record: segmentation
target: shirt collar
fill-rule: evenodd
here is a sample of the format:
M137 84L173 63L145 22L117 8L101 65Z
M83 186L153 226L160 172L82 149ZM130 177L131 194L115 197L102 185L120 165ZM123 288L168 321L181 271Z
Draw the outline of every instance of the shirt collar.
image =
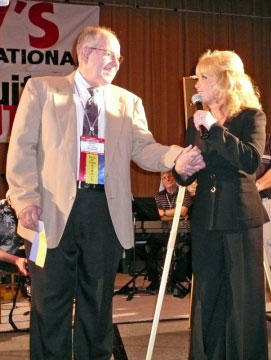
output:
M176 195L178 191L178 186L173 193L168 192L165 188L166 193L170 196L175 196Z
M91 84L88 83L84 78L80 72L78 68L75 73L75 77L74 77L76 85L77 90L79 93L79 95L83 100L85 102L89 99L90 95L88 89L91 88ZM102 93L103 86L101 86L95 88L95 99L96 97L96 96L100 96Z

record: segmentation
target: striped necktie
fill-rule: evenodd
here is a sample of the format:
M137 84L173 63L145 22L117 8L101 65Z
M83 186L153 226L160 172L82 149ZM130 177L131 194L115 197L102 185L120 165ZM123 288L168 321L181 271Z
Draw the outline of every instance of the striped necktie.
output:
M84 111L83 133L84 136L87 136L98 137L98 117L99 115L98 106L94 98L94 90L93 88L89 88L88 90L90 94L90 98L87 101Z

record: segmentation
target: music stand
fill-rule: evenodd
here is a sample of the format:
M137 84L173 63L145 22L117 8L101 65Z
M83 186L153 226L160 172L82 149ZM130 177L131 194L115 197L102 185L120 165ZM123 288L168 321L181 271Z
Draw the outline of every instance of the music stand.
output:
M160 216L158 210L156 202L154 197L135 197L133 202L132 203L133 214L135 215L135 219L138 221L153 221L160 220Z
M143 274L146 270L146 266L141 269L136 275L136 269L135 271L136 265L136 221L153 221L160 220L160 216L157 207L154 197L135 197L132 203L132 212L134 228L134 241L132 261L133 267L132 275L132 279L130 280L118 290L114 292L113 296L119 294L128 294L126 301L130 301L138 291L135 285L136 278ZM132 287L128 286L132 283Z

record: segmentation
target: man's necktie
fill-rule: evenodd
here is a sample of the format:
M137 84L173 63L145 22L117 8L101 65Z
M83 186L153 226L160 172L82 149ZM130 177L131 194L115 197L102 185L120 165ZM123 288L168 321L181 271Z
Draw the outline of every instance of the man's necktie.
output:
M85 106L84 113L83 134L83 135L87 136L86 135L94 137L98 137L98 114L99 116L98 106L94 99L94 90L93 88L89 88L88 90L90 94L90 97L87 102Z

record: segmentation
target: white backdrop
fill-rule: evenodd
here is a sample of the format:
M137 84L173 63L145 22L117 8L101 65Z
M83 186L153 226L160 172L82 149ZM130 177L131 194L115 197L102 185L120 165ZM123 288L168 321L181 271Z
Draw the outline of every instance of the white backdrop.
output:
M74 68L74 60L72 57L72 47L75 39L79 32L86 26L95 26L99 25L99 7L95 6L74 5L66 4L46 3L31 1L11 0L10 5L6 7L0 7L0 77L1 81L0 96L0 142L6 142L8 141L19 99L19 95L26 81L29 77L70 73Z

